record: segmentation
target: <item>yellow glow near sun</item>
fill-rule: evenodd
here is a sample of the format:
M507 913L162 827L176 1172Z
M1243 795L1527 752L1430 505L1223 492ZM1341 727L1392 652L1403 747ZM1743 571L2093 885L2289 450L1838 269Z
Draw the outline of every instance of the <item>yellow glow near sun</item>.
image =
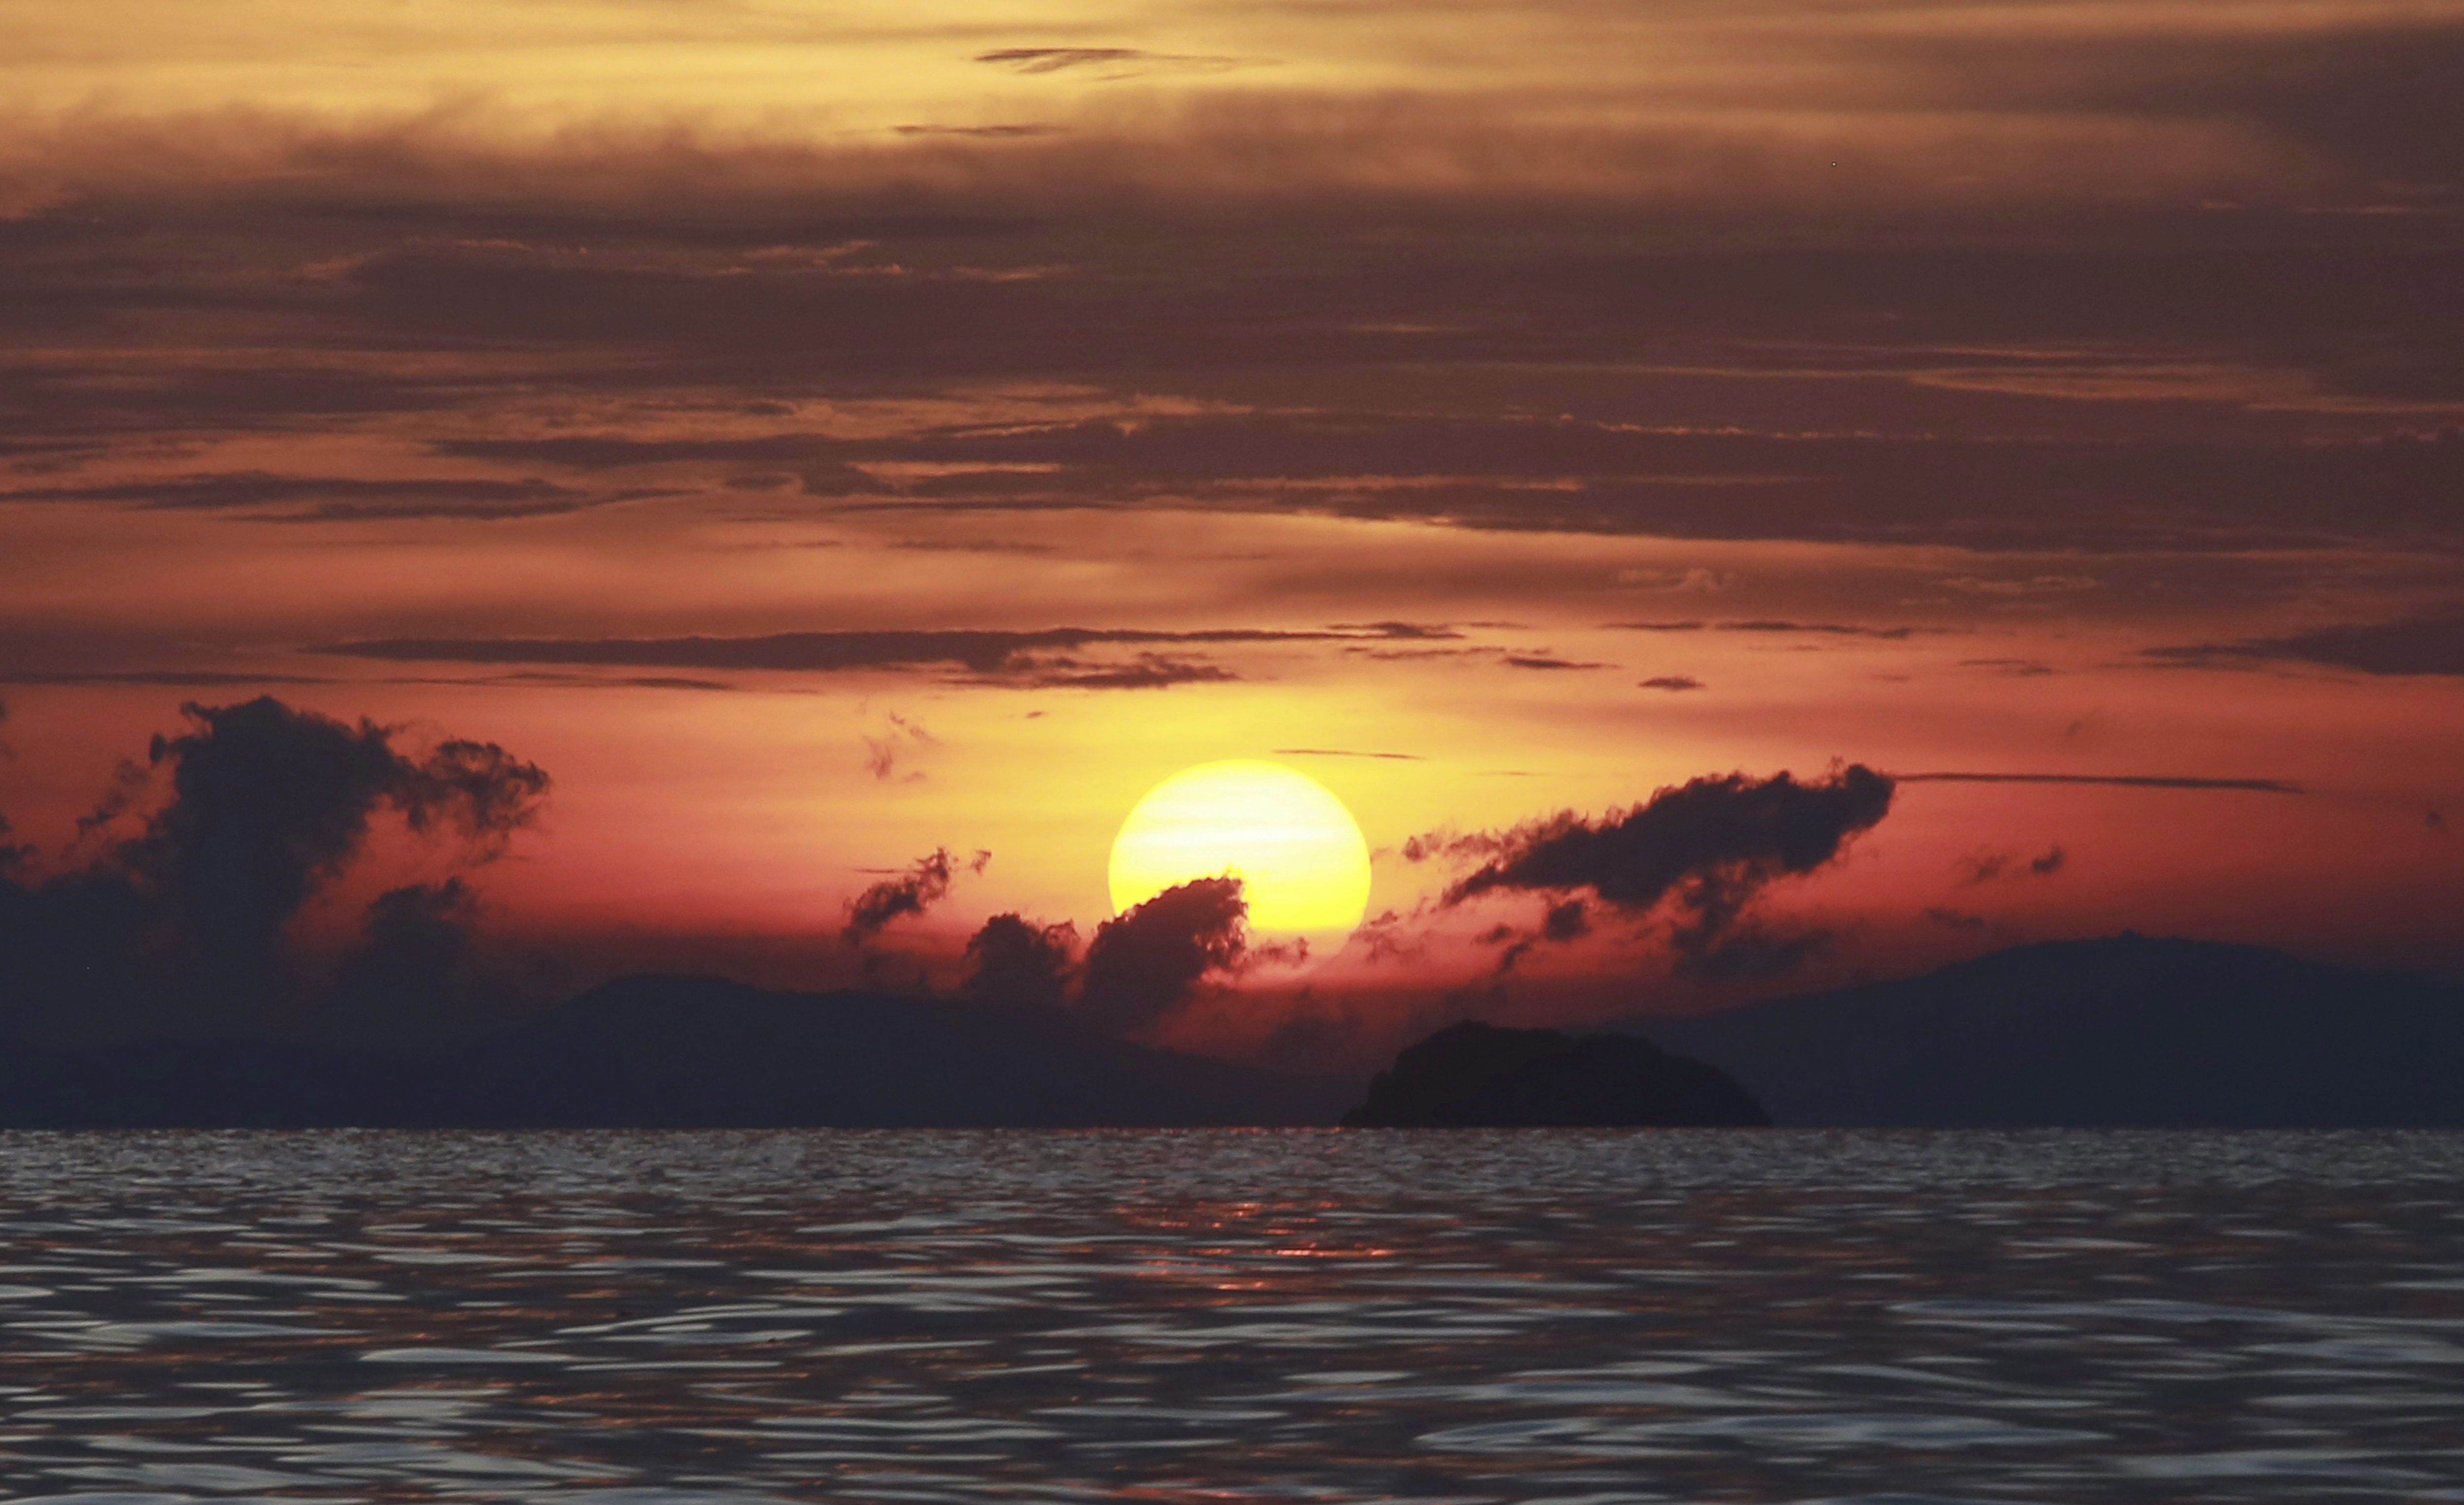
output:
M1112 846L1109 873L1111 900L1117 914L1177 884L1229 874L1243 878L1250 932L1270 938L1307 936L1319 955L1351 932L1365 914L1371 883L1369 851L1356 823L1340 800L1311 779L1286 766L1262 761L1233 760L1193 766L1156 785L1131 811Z

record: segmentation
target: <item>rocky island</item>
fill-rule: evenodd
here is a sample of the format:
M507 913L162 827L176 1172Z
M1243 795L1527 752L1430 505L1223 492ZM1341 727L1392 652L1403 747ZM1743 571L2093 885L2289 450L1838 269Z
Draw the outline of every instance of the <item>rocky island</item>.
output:
M1771 1121L1750 1093L1717 1066L1664 1051L1638 1036L1614 1034L1573 1036L1551 1029L1503 1028L1472 1020L1441 1029L1399 1052L1393 1068L1374 1078L1364 1101L1342 1118L1344 1127L1507 1127L1765 1126Z

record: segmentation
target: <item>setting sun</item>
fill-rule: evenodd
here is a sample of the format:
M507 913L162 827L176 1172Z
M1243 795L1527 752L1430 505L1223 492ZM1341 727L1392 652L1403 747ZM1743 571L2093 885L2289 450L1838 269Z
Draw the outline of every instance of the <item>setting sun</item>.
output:
M1124 911L1178 883L1229 874L1243 878L1251 931L1269 936L1307 936L1321 942L1349 934L1365 913L1372 875L1367 847L1355 821L1338 799L1308 776L1271 762L1235 760L1195 765L1155 786L1131 811L1114 841L1110 861L1110 895L1115 911Z

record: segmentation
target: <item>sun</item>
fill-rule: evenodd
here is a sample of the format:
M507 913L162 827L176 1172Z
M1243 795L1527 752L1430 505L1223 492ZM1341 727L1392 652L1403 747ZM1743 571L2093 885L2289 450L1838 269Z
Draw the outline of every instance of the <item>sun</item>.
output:
M1369 849L1352 814L1335 796L1308 776L1275 763L1235 759L1187 768L1152 788L1130 812L1112 845L1109 868L1110 896L1118 914L1177 884L1229 874L1243 879L1250 933L1271 940L1307 938L1317 955L1339 946L1365 915L1371 883Z

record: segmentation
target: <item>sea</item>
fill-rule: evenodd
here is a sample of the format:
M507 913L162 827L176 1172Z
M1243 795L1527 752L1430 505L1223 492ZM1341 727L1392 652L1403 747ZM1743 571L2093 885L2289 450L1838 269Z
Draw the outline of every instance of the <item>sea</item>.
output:
M113 1505L265 1501L554 1501L563 1505L700 1505L765 1501L1336 1501L1944 1505L1947 1502L2464 1501L2464 1135L2450 1133L1835 1133L1782 1131L773 1132L11 1134L0 1147L0 1500Z

